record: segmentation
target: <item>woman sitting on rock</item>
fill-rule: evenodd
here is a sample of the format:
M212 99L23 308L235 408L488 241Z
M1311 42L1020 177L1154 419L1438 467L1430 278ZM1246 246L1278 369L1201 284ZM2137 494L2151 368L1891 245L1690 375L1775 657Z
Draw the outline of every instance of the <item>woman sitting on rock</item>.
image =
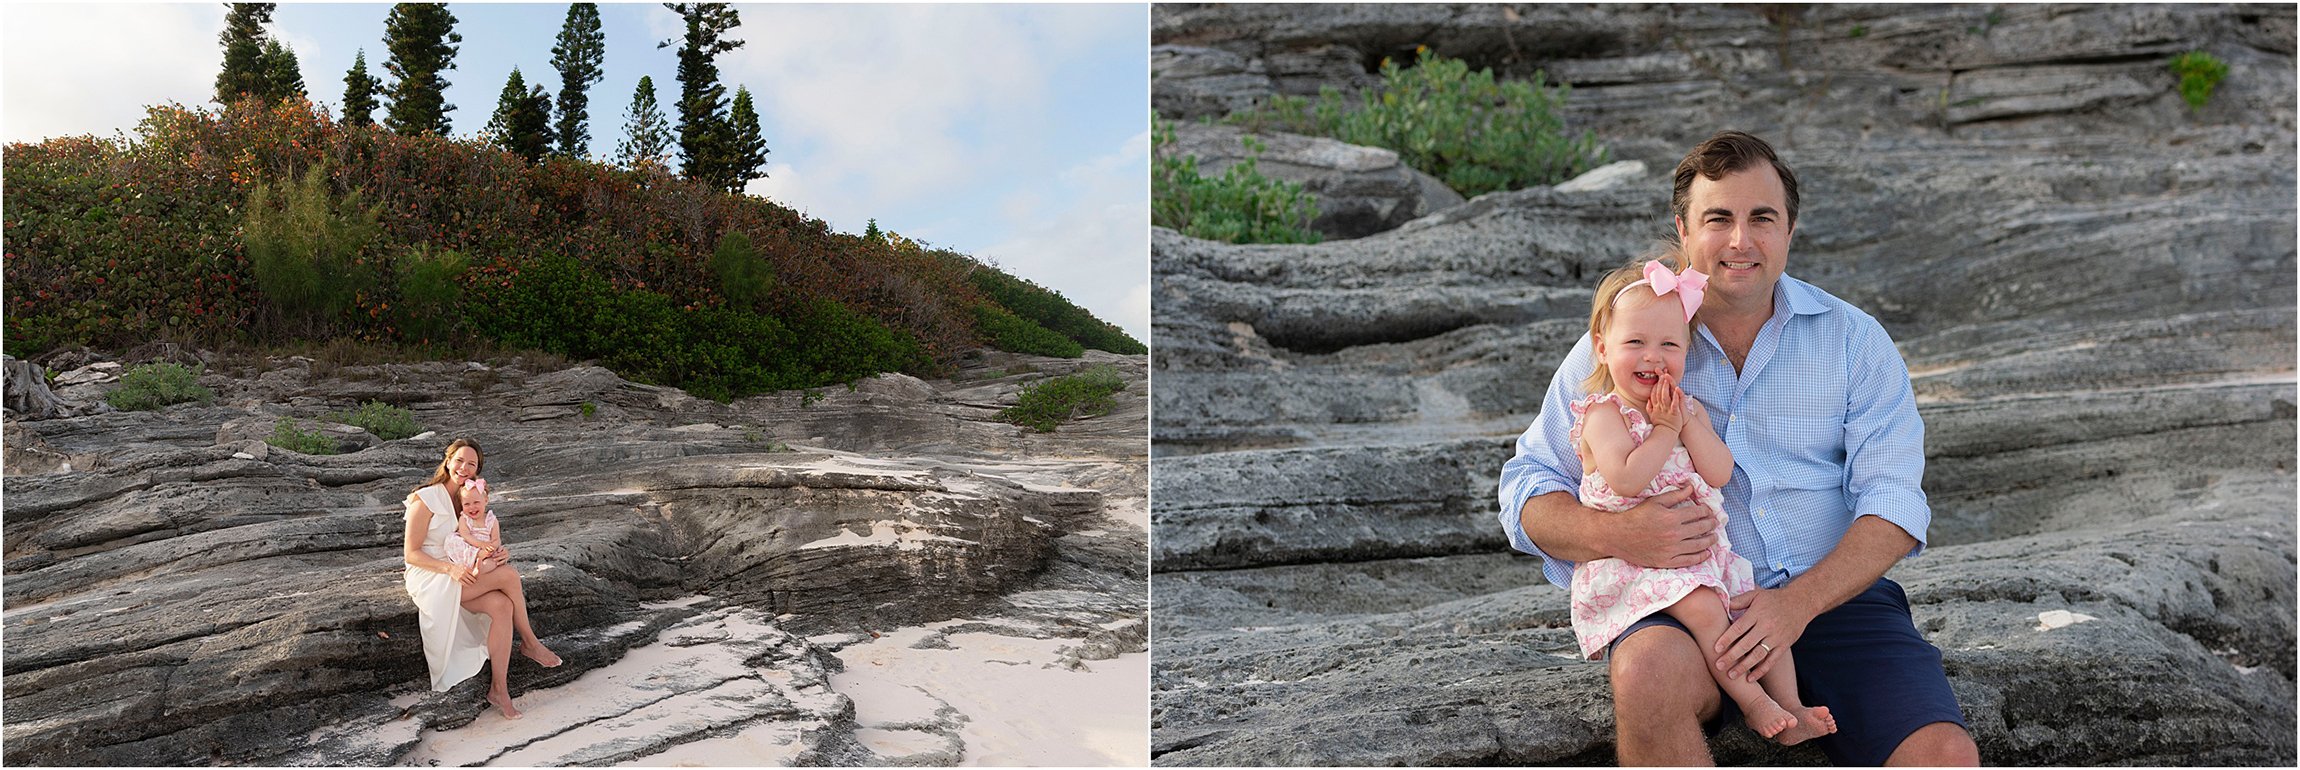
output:
M543 645L530 624L519 573L509 565L509 554L499 545L487 558L465 567L447 559L446 542L457 537L457 517L465 484L477 476L483 463L479 447L469 439L457 439L449 444L435 473L406 498L405 585L419 612L419 622L433 690L444 691L477 672L483 662L492 662L492 680L487 699L509 718L520 718L508 693L507 670L515 630L526 639L520 652L545 667L559 666L562 660Z

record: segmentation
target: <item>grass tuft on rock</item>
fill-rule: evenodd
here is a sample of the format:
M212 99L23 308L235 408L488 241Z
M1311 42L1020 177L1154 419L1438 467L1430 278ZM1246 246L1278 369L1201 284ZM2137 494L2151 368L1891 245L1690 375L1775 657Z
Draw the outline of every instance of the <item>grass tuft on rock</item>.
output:
M1037 432L1053 432L1060 423L1074 418L1100 416L1109 413L1116 404L1113 395L1126 387L1126 383L1111 366L1096 366L1074 374L1050 379L1023 387L1017 405L1002 410L999 415L1003 421L1029 428Z
M178 403L198 401L203 403L214 399L213 391L196 383L202 371L174 363L151 363L130 368L121 376L121 385L106 395L105 400L115 408L126 411L147 411Z
M337 442L322 431L301 429L294 419L282 416L275 425L274 431L265 441L272 446L308 455L331 455L340 454Z
M322 415L321 420L360 427L384 441L390 441L411 437L423 431L414 418L412 411L378 401L368 401L353 411L333 412ZM588 417L590 404L585 403L585 412Z

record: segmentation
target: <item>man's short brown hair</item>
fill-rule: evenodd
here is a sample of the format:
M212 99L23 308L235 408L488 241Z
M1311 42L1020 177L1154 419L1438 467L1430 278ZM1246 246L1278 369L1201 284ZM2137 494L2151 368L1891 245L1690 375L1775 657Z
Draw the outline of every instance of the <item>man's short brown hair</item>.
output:
M1686 218L1690 186L1696 174L1713 181L1722 179L1725 175L1752 167L1760 160L1770 162L1784 186L1787 223L1793 230L1800 210L1798 181L1794 173L1780 161L1773 148L1765 141L1749 133L1727 129L1717 133L1694 147L1676 168L1671 206L1673 214L1680 222Z

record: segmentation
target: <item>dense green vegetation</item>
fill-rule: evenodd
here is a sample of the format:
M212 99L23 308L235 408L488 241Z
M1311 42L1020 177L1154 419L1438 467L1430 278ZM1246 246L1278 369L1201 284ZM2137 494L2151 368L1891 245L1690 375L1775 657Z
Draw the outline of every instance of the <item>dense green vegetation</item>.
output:
M655 165L635 170L549 155L534 164L486 143L342 124L301 101L244 101L216 109L157 106L127 138L70 137L8 146L5 154L6 349L23 358L71 344L117 349L156 339L203 344L285 344L333 339L457 349L486 344L596 359L625 376L718 398L851 381L881 371L937 372L973 345L1030 337L978 328L988 306L1083 346L1140 353L1142 345L1050 293L965 256L892 236L864 239L772 203L671 176Z
M1315 99L1279 96L1258 111L1231 116L1230 122L1253 128L1326 136L1354 144L1382 147L1397 151L1404 163L1434 176L1465 196L1562 182L1609 161L1609 154L1588 131L1577 137L1569 135L1559 114L1571 88L1564 84L1551 88L1540 71L1529 81L1498 82L1490 69L1471 72L1465 62L1441 56L1424 46L1410 68L1385 59L1381 67L1382 88L1365 90L1355 101L1328 87Z
M1000 418L1007 422L1027 427L1038 432L1053 432L1060 423L1073 418L1106 415L1115 405L1114 394L1125 388L1125 381L1109 366L1096 366L1073 374L1049 379L1026 386L1021 391L1017 405L1000 411Z
M1230 166L1217 178L1200 175L1196 157L1176 151L1173 126L1153 116L1152 220L1155 225L1172 228L1193 237L1236 243L1317 243L1323 236L1308 225L1319 214L1315 200L1300 184L1267 178L1258 173L1259 143L1250 136L1241 138L1252 155Z
M421 426L416 423L412 411L377 401L368 401L354 410L343 412L330 412L322 415L321 419L329 422L360 427L382 440L389 441L412 437L422 432Z

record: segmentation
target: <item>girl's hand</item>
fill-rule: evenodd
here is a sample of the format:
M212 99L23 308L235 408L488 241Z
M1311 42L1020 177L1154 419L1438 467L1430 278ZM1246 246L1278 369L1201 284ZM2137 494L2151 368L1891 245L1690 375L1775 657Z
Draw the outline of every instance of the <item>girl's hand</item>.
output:
M1663 373L1649 395L1646 411L1646 417L1658 427L1681 430L1684 420L1684 396L1681 390L1676 387L1673 380L1667 373Z

